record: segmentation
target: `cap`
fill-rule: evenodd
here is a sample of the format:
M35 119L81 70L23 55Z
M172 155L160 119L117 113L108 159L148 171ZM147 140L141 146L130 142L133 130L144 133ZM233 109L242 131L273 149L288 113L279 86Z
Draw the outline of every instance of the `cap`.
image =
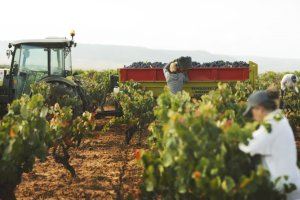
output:
M247 107L244 113L243 114L244 116L251 117L251 112L252 108L261 104L270 100L268 94L265 90L261 90L256 92L255 92L250 95L247 102Z
M295 83L297 82L297 78L296 75L292 75L291 78L292 82Z

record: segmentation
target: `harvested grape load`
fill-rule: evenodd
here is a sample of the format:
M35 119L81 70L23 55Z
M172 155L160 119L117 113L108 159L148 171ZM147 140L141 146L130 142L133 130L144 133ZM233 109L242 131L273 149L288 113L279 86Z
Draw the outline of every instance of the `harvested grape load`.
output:
M217 67L222 68L220 67L230 68L247 67L249 67L249 64L243 61L236 61L232 62L220 60L219 61L209 62L202 63L202 64L198 62L192 62L192 67L195 68L206 68Z
M167 63L157 62L145 62L139 61L141 62L135 62L128 66L124 66L124 68L134 68L138 69L139 68L163 68L166 64Z
M181 57L177 59L176 60L174 60L178 62L178 66L191 66L191 68L210 68L215 67L220 68L224 67L225 68L232 68L249 67L249 65L247 62L241 61L234 61L234 62L219 60L220 61L206 62L201 63L196 61L191 61L190 57ZM126 66L123 67L126 68L136 68L134 69L143 68L162 68L168 63L158 62L135 62L130 65Z

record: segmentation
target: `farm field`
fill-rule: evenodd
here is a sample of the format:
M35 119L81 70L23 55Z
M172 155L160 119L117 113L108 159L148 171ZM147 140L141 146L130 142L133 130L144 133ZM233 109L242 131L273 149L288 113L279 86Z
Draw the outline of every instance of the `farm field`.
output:
M296 26L300 17L300 0L273 1L245 0L208 1L186 0L142 1L138 0L122 1L118 0L102 1L41 1L33 0L19 1L1 1L0 64L0 200L300 200L300 26Z
M255 87L248 81L233 84L219 83L215 89L198 98L193 98L186 92L172 94L166 89L157 98L138 83L131 81L119 84L119 92L112 92L109 83L109 76L117 73L113 71L79 71L75 78L81 81L91 108L83 113L77 113L75 109L83 103L72 96L64 95L60 102L51 105L47 100L53 86L42 82L32 85L32 96L24 96L14 101L1 121L0 140L0 164L4 166L0 170L0 199L159 199L273 199L285 199L286 194L294 190L293 184L287 184L284 191L278 191L275 183L270 180L268 171L262 168L259 160L239 150L239 144L247 141L259 124L268 128L268 123L256 123L242 116L248 96L254 91L264 89L275 90L283 74L270 72L260 75ZM288 119L295 132L296 143L299 151L299 123L300 99L295 92L289 91L284 98L285 106L283 113ZM115 116L105 117L101 115L102 111L111 111L115 108L111 105L119 107L120 111L115 113Z
M142 144L139 144L137 136L133 138L130 145L126 145L120 141L124 141L124 129L115 128L108 133L100 137L85 140L81 148L71 153L71 164L78 169L78 177L73 179L64 169L51 158L44 163L38 162L32 172L23 175L23 180L16 190L16 197L21 200L38 199L108 199L137 199L141 198L140 185L142 181L143 169L137 162L135 155L136 149L142 149L147 150L146 140L147 134L143 134ZM297 141L297 146L300 150L300 139L298 136ZM97 123L102 124L108 120L104 120Z

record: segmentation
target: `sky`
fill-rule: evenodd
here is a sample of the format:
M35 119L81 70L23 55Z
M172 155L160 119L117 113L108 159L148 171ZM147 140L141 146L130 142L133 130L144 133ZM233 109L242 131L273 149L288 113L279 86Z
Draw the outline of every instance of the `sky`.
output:
M9 40L35 38L44 38L48 36L68 36L70 30L75 28L77 42L82 43L139 46L157 49L192 50L202 50L217 54L236 55L243 55L285 58L300 58L300 0L294 0L86 0L82 1L78 0L0 0L0 40Z

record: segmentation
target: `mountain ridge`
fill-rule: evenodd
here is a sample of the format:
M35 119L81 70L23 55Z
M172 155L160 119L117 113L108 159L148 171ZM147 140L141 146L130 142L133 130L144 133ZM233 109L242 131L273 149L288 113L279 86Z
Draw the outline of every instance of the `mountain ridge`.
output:
M300 59L278 58L274 58L259 56L240 56L216 54L201 50L177 50L157 49L153 49L144 47L100 44L83 44L79 43L77 47L73 49L73 54L72 56L74 68L103 70L108 69L119 68L137 61L146 61L153 62L157 61L164 62L168 62L181 56L191 56L193 60L203 63L204 62L210 62L218 60L233 61L253 61L259 64L259 72L270 71L294 71L300 69ZM8 42L4 41L0 41L0 64L8 64L9 60L7 58L5 52L7 48Z

